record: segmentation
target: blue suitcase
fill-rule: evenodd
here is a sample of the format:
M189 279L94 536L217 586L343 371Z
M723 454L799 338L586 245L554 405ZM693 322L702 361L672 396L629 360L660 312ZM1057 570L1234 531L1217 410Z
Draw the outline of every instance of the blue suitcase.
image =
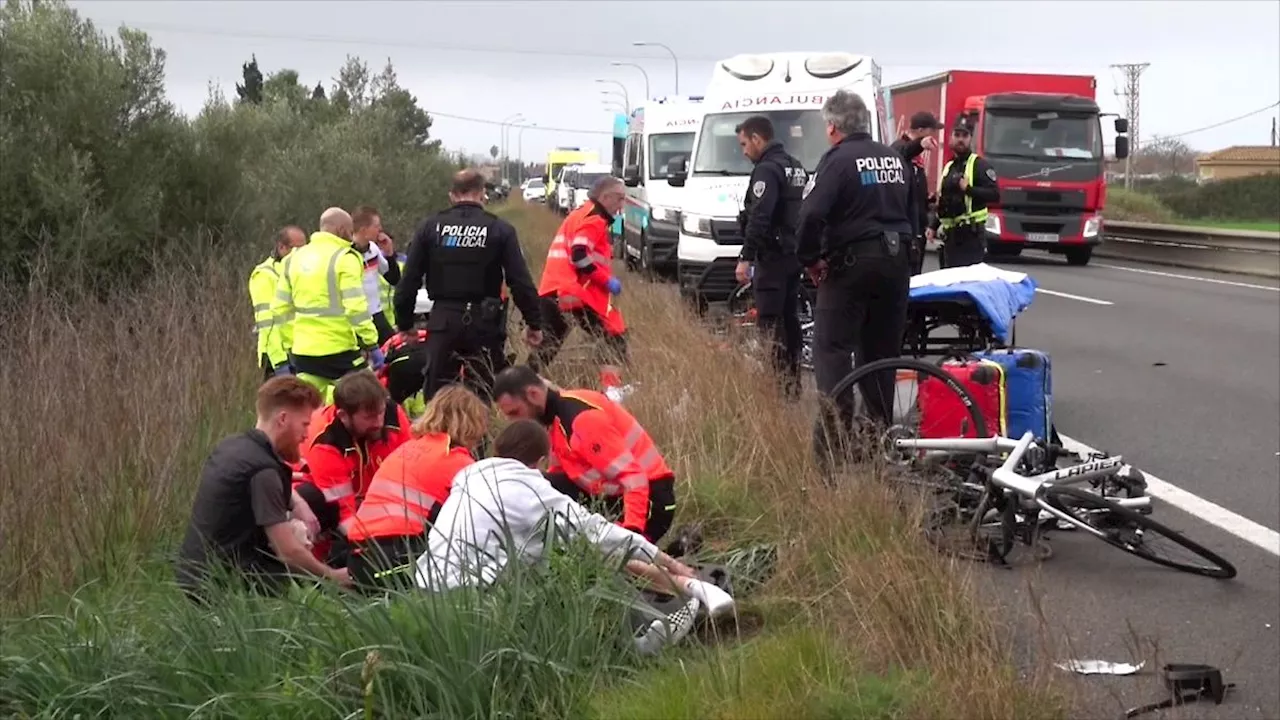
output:
M1007 436L1016 439L1030 429L1036 439L1043 442L1057 442L1053 423L1052 382L1051 362L1048 353L1036 350L1014 348L975 353L975 357L1000 364L1005 369Z

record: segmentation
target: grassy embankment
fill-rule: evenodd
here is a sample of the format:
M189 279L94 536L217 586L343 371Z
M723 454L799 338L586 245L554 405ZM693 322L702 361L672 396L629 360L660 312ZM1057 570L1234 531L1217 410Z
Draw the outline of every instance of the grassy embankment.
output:
M1144 183L1131 191L1118 186L1108 187L1106 217L1113 220L1253 231L1280 232L1280 174L1272 173L1198 184L1182 178L1174 178Z

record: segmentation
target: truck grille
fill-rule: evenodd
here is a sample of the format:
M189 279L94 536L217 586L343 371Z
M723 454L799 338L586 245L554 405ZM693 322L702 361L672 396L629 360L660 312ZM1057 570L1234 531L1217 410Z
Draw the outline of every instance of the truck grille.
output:
M1086 209L1086 193L1082 190L1054 191L1015 189L1002 189L999 206L1010 211L1045 215L1060 212L1078 212Z

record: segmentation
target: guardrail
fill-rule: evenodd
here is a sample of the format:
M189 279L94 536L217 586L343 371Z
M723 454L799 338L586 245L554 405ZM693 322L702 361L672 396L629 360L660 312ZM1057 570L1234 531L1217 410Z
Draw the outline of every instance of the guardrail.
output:
M1236 273L1271 278L1280 278L1280 232L1243 231L1199 227L1110 221L1104 223L1105 240L1094 252L1095 256L1134 260L1153 264Z

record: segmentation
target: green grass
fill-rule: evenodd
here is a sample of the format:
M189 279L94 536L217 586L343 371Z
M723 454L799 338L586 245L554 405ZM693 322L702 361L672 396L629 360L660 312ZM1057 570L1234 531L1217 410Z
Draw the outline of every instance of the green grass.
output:
M1199 227L1209 227L1219 229L1267 232L1280 232L1280 222L1254 221L1235 221L1202 219L1200 220L1179 220L1177 224Z

